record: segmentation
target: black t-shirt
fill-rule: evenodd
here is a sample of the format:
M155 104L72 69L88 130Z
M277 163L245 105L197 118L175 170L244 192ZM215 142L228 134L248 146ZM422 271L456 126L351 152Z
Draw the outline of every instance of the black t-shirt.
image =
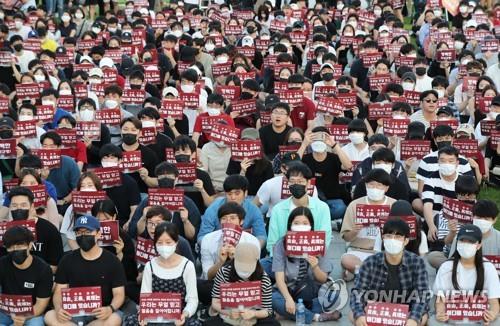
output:
M37 240L34 242L33 249L34 249L33 253L41 258L51 266L57 266L63 255L63 248L61 236L59 232L55 226L50 222L42 218L38 218L36 225L36 236Z
M206 208L200 191L196 190L192 187L192 183L188 184L184 184L180 187L185 189L185 196L186 196L193 200L201 214L204 214ZM196 169L197 180L198 178L203 182L203 187L209 196L213 196L215 194L215 190L212 183L211 179L209 175L206 171L200 169ZM182 186L186 186L185 188Z
M156 137L156 143L150 144L145 147L147 147L153 151L157 156L160 161L161 162L165 161L165 149L168 148L172 148L173 144L172 139L168 136L162 133L158 133Z
M184 135L188 135L189 133L189 121L186 115L184 113L181 120L175 120L175 127L180 134ZM164 119L164 134L171 138L171 139L175 139L175 136L172 130L169 126L167 120L168 119Z
M249 182L248 195L255 196L261 185L266 181L274 177L272 165L267 159L263 159L254 162L246 171L245 175ZM241 167L240 162L230 159L226 173L227 175L238 174L241 172Z
M269 160L272 160L279 152L279 146L285 144L285 138L287 134L291 127L287 125L283 132L279 133L275 132L271 124L263 127L259 129L259 133L264 153Z
M350 72L350 74L352 77L357 79L356 85L366 91L369 91L369 87L367 75L369 69L364 67L363 63L361 59L356 59L352 64Z
M71 22L66 26L62 23L58 25L58 30L60 31L61 35L61 37L69 37L72 30L76 30L77 29L76 24Z
M140 193L137 183L131 176L126 174L122 174L122 185L120 186L105 189L108 197L114 202L118 212L118 219L121 227L129 220L131 211L130 210L130 206L135 206L139 204L141 200Z
M119 235L124 243L124 247L122 251L123 257L121 261L126 277L127 281L132 282L136 282L136 280L138 275L137 264L135 260L135 249L134 244L130 236L124 230L120 228L119 231ZM116 251L115 247L111 246L102 247L115 255L116 255Z
M385 288L385 290L396 290L396 291L401 289L401 286L399 278L399 271L400 265L392 265L387 262L386 261L387 271L387 278Z
M303 156L302 160L311 170L316 180L316 186L319 192L327 199L339 199L343 198L345 192L344 188L339 186L339 174L342 170L341 167L341 163L337 155L328 152L325 160L321 162L315 160L312 153Z
M53 275L49 265L37 256L33 256L32 264L26 269L20 269L15 266L9 256L5 256L0 259L0 278L1 294L17 295L32 295L33 305L36 301L36 298L47 298L52 295L53 279Z
M87 260L82 257L80 250L75 250L64 256L58 267L55 278L55 282L59 284L66 284L71 288L78 287L101 286L102 304L105 306L109 305L113 298L112 289L125 286L126 279L122 264L114 254L106 250L102 250L102 254L96 260Z
M154 177L154 170L157 164L160 162L155 152L143 145L139 145L137 150L141 151L142 159L142 166L148 170L150 177ZM138 172L128 173L136 182L138 186L141 193L148 193L148 188L144 181L141 178Z
M101 161L99 154L101 147L111 142L111 137L109 129L104 123L101 123L100 128L101 135L100 136L100 140L98 141L93 141L90 147L87 148L87 160L88 164L93 165L100 165Z

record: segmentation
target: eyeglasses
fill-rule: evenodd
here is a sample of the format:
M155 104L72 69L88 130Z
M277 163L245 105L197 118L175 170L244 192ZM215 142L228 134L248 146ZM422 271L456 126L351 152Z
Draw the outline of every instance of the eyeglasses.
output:
M439 101L437 100L427 99L423 100L427 103L436 103Z
M147 226L152 228L156 228L160 223L148 222L147 221Z

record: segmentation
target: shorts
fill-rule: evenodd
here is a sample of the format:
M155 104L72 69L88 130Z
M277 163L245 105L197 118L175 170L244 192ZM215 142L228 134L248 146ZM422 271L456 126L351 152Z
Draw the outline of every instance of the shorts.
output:
M376 253L374 252L368 252L354 249L348 248L346 253L343 254L341 258L345 256L346 255L352 255L356 257L362 261L362 262L372 255Z

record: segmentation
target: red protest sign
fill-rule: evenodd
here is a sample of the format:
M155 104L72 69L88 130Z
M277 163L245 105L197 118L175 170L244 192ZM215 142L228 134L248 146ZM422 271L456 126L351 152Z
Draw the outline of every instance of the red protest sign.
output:
M0 159L9 159L16 158L16 154L17 154L16 150L17 142L15 138L10 138L12 139L0 139Z
M304 95L303 90L292 90L288 89L290 90L280 91L276 91L277 96L278 95L282 102L284 102L288 104L292 107L297 107L302 105Z
M346 93L339 93L336 95L339 100L348 108L351 108L356 106L357 104L357 96L355 92L350 92Z
M121 114L121 110L118 108L114 109L105 109L99 110L95 112L95 120L96 120L107 125L115 126L120 125L122 117Z
M132 173L137 171L141 169L142 167L142 155L141 151L137 150L136 151L132 151L124 152L120 166L122 170L126 173Z
M92 170L97 176L99 179L104 190L105 189L122 185L122 178L120 169L117 165L116 167L108 167L96 168Z
M479 96L474 97L476 98L477 103L476 105L483 114L486 114L490 112L490 107L493 97L489 96L487 97Z
M496 122L493 120L488 120L484 119L480 121L480 126L481 134L484 136L489 136L496 127Z
M374 75L369 77L369 86L371 90L376 90L383 89L386 85L392 81L392 77L388 74L386 75Z
M463 81L462 88L462 92L475 91L478 79L478 77L466 76L461 80Z
M148 188L148 205L151 206L155 205L158 206L162 206L172 211L179 211L184 205L184 189L177 189L155 188Z
M230 223L223 223L221 227L223 243L225 245L230 245L236 247L237 243L238 244L241 237L243 231L241 227L241 226Z
M37 111L36 119L41 122L44 123L48 123L53 121L54 117L55 108L51 105L39 105L38 104L36 112Z
M0 66L7 67L11 65L12 59L14 55L9 51L3 50L1 50L0 53Z
M140 144L145 145L152 144L156 143L157 131L156 127L143 127L141 130L141 135L139 139Z
M430 141L426 140L401 140L401 160L404 160L415 157L415 158L420 159L429 154L431 149L430 146Z
M497 271L499 274L500 276L500 255L484 255L484 259L485 258L491 262L495 267Z
M114 221L108 220L110 221L101 221L100 224L100 229L101 235L98 241L99 246L111 246L115 243L113 242L119 240L119 223L118 221Z
M236 142L239 137L239 129L225 124L217 123L212 126L212 129L209 137L211 141L216 142L221 142L229 146L233 143Z
M282 179L281 192L281 199L285 199L290 197L291 195L290 188L289 190L289 185L288 181L286 177L283 177ZM310 183L307 187L306 190L308 195L311 196L313 195L315 186L315 178L313 178Z
M229 62L223 63L216 63L212 64L212 74L215 78L229 75L231 72L231 68L232 64L229 60Z
M88 90L86 85L82 83L81 84L75 83L73 85L74 87L75 97L80 100L84 98L88 97Z
M390 118L392 115L392 104L389 102L378 102L374 103L370 103L368 108L369 120L377 120L381 118Z
M14 226L21 226L26 228L31 231L33 235L35 240L37 239L36 228L36 224L35 220L17 220L19 221L0 222L0 245L4 244L3 243L3 236L7 230Z
M161 73L157 66L153 65L144 65L145 78L145 82L157 85L161 84Z
M342 144L349 143L348 131L348 127L349 126L341 124L343 125L331 124L333 125L328 126L329 132L332 137L333 137L334 141L339 143Z
M239 78L241 82L243 82L248 79L255 79L256 77L256 73L255 71L252 71L248 72L236 72L233 74Z
M302 257L305 255L314 256L324 256L326 248L325 241L325 236L326 236L324 231L319 231L297 232L290 231L286 233L285 244L285 251L287 256L291 256Z
M396 119L392 118L388 119L384 119L383 124L384 135L390 136L405 137L407 133L408 129L408 126L410 122L410 119Z
M98 121L80 121L76 123L77 137L79 138L86 137L93 141L98 141L100 140L101 132L101 123Z
M18 295L0 294L0 310L8 314L12 314L22 316L33 316L33 306L34 304L31 295Z
M483 39L480 44L482 53L483 52L498 52L499 48L499 43L497 39Z
M197 179L196 168L196 163L176 163L176 166L179 172L179 176L178 179L179 183L189 183L193 182Z
M141 238L143 237L137 237L136 252L135 258L138 263L144 265L157 255L154 242L152 240Z
M269 30L275 32L279 32L284 33L287 25L287 22L284 20L273 19L272 21L271 19Z
M445 307L446 313L450 320L465 321L483 321L484 311L488 310L488 299L486 296L474 295L459 295L451 295L446 298L445 303Z
M454 62L456 59L456 50L454 49L442 49L436 51L436 60L439 62Z
M412 106L419 106L420 102L420 92L414 91L405 90L404 93L404 98L408 99L407 100L407 103L411 105Z
M238 140L235 142L231 143L231 154L232 160L238 161L242 161L245 159L258 159L262 157L262 145L260 140Z
M225 99L230 100L235 100L239 98L241 93L241 89L240 86L234 86L218 85L216 88L215 92L218 94L222 95Z
M443 215L446 219L455 219L459 222L465 224L472 223L473 217L472 209L472 205L459 200L447 197L443 197L442 207L442 211Z
M498 146L499 143L500 145L500 130L493 129L490 134L490 147L494 150L496 150Z
M39 97L39 89L38 84L34 83L26 83L24 84L16 84L16 96L20 99L35 99Z
M123 103L126 104L141 105L143 102L145 98L145 90L143 89L125 89L123 93L122 100Z
M317 111L320 112L326 113L334 116L343 115L344 111L344 105L341 101L336 98L330 97L322 97L318 99L317 104Z
M305 44L307 40L307 35L305 32L299 31L295 31L288 34L293 44Z
M105 191L78 191L74 190L72 194L73 211L77 213L83 214L87 214L91 212L92 207L97 201L102 200L106 200L107 196Z
M446 125L450 126L453 130L455 132L458 127L459 123L457 119L441 119L437 120L434 120L430 121L430 126L431 130L435 129L436 127L437 126L442 125Z
M363 65L365 68L369 68L373 65L380 59L382 58L383 53L381 52L372 52L368 53L360 54L362 61Z
M254 99L248 99L250 100L245 100L233 101L231 104L231 111L239 113L239 117L243 117L251 115L255 113L256 113L257 109L256 104L256 100Z
M64 148L68 148L72 149L76 148L77 136L77 130L75 129L63 128L59 128L55 130L57 134L61 137L62 143L62 147Z
M282 158L286 153L294 152L297 152L300 147L300 145L280 145L279 148L279 153Z
M96 45L96 40L92 39L89 39L85 40L81 39L77 41L77 49L82 52L85 51L90 51L92 47Z
M39 184L41 185L23 186L26 188L30 189L32 192L34 196L34 204L35 208L42 207L46 207L47 205L47 195L46 188L44 184Z
M261 281L253 281L251 282L235 282L221 283L220 288L220 295L221 307L224 311L224 309L240 308L241 307L245 308L260 307L262 303L262 298Z
M361 224L365 227L373 225L380 225L380 219L388 217L390 212L390 205L382 205L360 204L356 204L356 224Z
M32 150L33 154L38 156L42 162L43 167L50 168L48 169L56 168L60 167L61 163L61 150L59 149L34 149Z
M352 165L352 168L348 171L339 173L339 182L342 184L350 183L352 180L353 174L353 170L354 172L361 161L351 161Z
M75 287L73 288L65 288L61 289L62 305L62 309L74 316L83 315L87 315L92 314L93 310L102 307L102 302L101 287Z
M14 137L18 138L19 137L23 137L32 138L37 136L37 132L36 125L37 121L35 120L29 120L25 121L16 121L15 124L14 133Z
M412 68L413 68L415 58L410 56L400 56L395 59L395 63L397 67L406 66ZM400 44L396 44L398 45L398 49L397 52L399 53Z
M319 100L320 98L327 97L327 98L333 96L337 94L337 90L336 86L330 86L324 85L326 86L316 86L314 89L314 98L315 100Z
M416 217L415 215L410 215L408 216L402 216L392 217L390 216L381 218L380 221L380 229L382 230L387 220L392 219L390 218L400 219L407 223L409 227L410 231L409 236L410 239L416 239L417 234L416 233L417 222Z
M186 108L195 109L199 108L199 92L187 93L180 91L179 93L179 97L184 103Z
M174 150L173 148L165 148L165 154L166 162L167 162L175 164L176 162Z
M58 99L57 100L57 106L62 109L69 112L75 112L75 108L74 97L73 95L60 95Z
M8 97L0 96L0 113L4 114L8 114L9 112L9 101L10 101Z
M479 150L478 149L478 140L476 139L454 139L453 142L453 146L459 150L459 153L467 158L470 158L477 159Z
M182 297L180 293L160 292L154 293L140 293L139 321L152 322L152 321L159 322L172 321L180 319L182 312Z
M366 319L367 325L372 326L398 325L402 326L406 325L408 317L409 306L404 304L397 304L381 302L371 302L367 304Z
M160 115L162 119L171 118L175 119L176 120L182 120L184 107L184 101L177 99L165 99L162 101L162 105L159 111Z

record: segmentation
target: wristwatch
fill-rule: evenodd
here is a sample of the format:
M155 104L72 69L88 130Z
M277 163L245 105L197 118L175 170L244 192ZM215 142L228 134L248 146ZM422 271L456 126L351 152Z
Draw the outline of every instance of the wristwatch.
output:
M116 310L110 303L109 307L111 308L113 314L114 313L116 312Z

